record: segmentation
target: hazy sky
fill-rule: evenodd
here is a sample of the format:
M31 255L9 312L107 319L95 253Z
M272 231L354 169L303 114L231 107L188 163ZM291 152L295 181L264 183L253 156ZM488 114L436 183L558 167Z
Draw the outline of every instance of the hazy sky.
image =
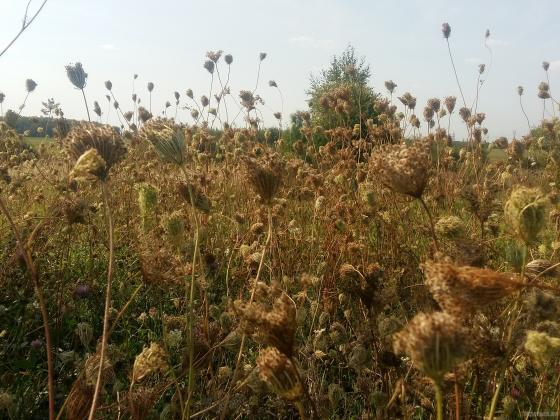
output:
M137 72L136 89L144 105L148 104L147 81L155 82L152 103L153 111L161 112L166 100L174 103L173 92L179 91L184 102L186 88L193 88L196 98L209 92L210 76L203 67L206 51L220 49L234 57L231 73L232 93L254 87L260 51L269 54L263 64L259 92L267 104L262 113L270 124L273 120L272 112L281 109L279 94L267 85L270 79L275 79L284 94L284 114L307 108L305 91L308 86L309 76L328 65L333 55L341 53L349 43L371 64L372 74L371 86L385 95L384 81L390 79L397 83L397 96L408 90L418 98L417 113L421 113L427 98L459 95L440 28L443 21L452 26L451 45L467 102L474 100L478 63L489 63L489 54L483 43L486 29L492 31L489 43L493 51L493 62L480 94L479 109L487 114L486 124L491 137L521 135L528 129L519 107L517 85L525 86L524 104L532 124L536 124L542 113L542 101L537 98L537 84L547 78L541 66L543 59L551 62L550 83L553 96L560 97L560 41L558 37L560 6L559 0L504 0L459 2L442 0L378 1L352 0L232 0L197 1L185 0L49 0L40 16L5 55L0 58L0 90L6 94L4 109L17 108L25 98L25 79L32 78L39 84L24 110L23 115L39 114L42 102L53 96L70 118L86 118L81 95L67 80L64 65L80 60L89 76L86 92L90 105L97 99L107 112L104 81L110 79L113 83L113 90L124 111L131 109L132 75ZM17 33L27 0L0 0L0 50ZM186 111L179 111L179 119L191 122ZM33 0L31 8L37 7L42 0ZM115 113L112 109L111 122L116 123ZM221 73L225 75L226 67L222 62Z

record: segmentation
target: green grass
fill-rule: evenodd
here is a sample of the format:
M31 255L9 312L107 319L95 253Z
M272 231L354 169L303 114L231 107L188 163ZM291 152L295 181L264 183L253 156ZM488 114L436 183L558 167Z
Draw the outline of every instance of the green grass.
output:
M26 137L28 136L24 137L24 142L35 148L39 146L43 143L46 142L51 141L51 138L43 137Z

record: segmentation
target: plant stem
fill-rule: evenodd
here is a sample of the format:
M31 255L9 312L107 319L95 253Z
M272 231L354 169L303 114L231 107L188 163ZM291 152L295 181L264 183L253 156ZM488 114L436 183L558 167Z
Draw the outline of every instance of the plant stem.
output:
M436 399L436 416L437 420L443 420L443 395L441 387L439 383L438 382L434 382L435 393Z
M461 86L458 77L457 71L454 62L450 47L449 39L447 37L446 41L447 41L448 50L451 62L456 80L461 95L463 102L463 104L466 108L466 103Z
M20 233L11 216L2 198L0 196L0 210L4 215L8 221L16 240L18 248L24 259L30 276L34 284L40 309L44 330L47 355L48 381L49 415L49 419L53 420L55 416L55 405L54 400L55 396L54 373L54 362L52 352L52 342L48 318L48 314L43 292L38 273L33 261L29 247L24 247Z
M107 280L103 326L103 330L100 355L100 365L98 371L96 383L93 398L88 420L93 420L95 416L95 413L101 390L102 385L104 361L109 333L109 322L111 298L111 291L113 272L114 251L113 234L113 223L111 211L111 207L107 182L103 181L101 184L102 193L106 214L106 218L108 230L109 242L109 256L107 276Z
M418 199L428 216L429 220L432 237L434 246L436 251L439 251L439 248L436 234L435 229L435 227L431 213L427 205L422 197L419 197Z
M86 98L84 89L81 89L83 96L84 101L87 113L89 123L90 122L91 122L89 110Z
M505 375L505 369L504 369L499 380L497 385L492 399L489 413L488 418L489 420L493 420L496 411L497 405L497 403L501 389Z

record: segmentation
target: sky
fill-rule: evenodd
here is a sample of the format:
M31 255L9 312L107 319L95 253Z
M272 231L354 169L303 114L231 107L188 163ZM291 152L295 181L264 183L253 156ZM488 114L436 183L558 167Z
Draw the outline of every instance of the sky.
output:
M25 80L32 77L38 84L22 114L39 116L43 101L52 98L59 102L68 118L86 118L82 95L67 79L64 65L80 61L89 75L86 93L91 110L94 99L102 105L104 122L108 106L104 81L112 80L114 93L124 111L132 109L133 74L139 74L134 86L145 107L148 103L147 82L153 82L152 107L154 114L161 112L167 100L174 104L173 91L181 93L181 105L186 104L185 90L191 88L197 98L210 92L210 75L203 67L206 51L222 50L233 55L230 79L231 92L237 96L240 89L252 90L255 86L260 51L268 54L262 65L258 94L266 101L262 110L266 123L273 125L273 112L282 110L279 92L268 86L268 80L275 80L284 95L284 116L299 109L307 109L306 92L311 74L316 74L349 45L370 64L372 73L370 84L378 92L387 95L383 82L390 79L397 83L395 97L409 91L418 98L417 113L421 114L426 101L432 97L460 96L441 31L441 24L448 21L452 28L450 41L460 82L468 103L474 101L479 64L484 63L487 69L479 97L479 111L485 112L489 138L527 134L527 123L520 109L517 85L525 86L523 102L531 123L535 126L542 116L542 100L537 98L537 85L547 79L541 62L551 62L549 73L552 96L560 97L560 43L558 37L559 0L502 0L465 2L441 0L215 0L211 1L171 0L49 0L38 18L0 60L0 91L5 93L4 109L17 109L25 97ZM19 31L27 0L0 0L0 50ZM491 34L488 42L493 54L492 64L483 40L487 28ZM186 111L179 109L178 120L192 122ZM457 137L464 135L458 120L452 124ZM223 61L219 68L224 79L228 69ZM32 0L30 10L36 9L42 0ZM108 121L118 124L113 108Z

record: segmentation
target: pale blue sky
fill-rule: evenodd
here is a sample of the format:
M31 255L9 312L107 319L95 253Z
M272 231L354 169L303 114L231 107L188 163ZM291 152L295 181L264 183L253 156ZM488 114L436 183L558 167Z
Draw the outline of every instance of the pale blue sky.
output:
M206 51L220 49L234 56L231 78L232 93L254 87L259 51L269 53L263 65L259 92L266 101L265 118L272 124L272 111L281 110L278 93L268 87L268 79L276 80L285 97L285 114L306 108L306 91L310 74L328 65L332 57L350 44L372 65L372 87L386 95L383 82L392 78L397 84L397 96L408 90L418 98L417 114L430 97L459 96L440 28L446 20L452 27L451 41L460 78L468 102L474 98L478 63L488 63L489 55L483 44L485 29L490 29L494 61L480 95L479 110L487 113L487 125L491 137L526 134L527 127L519 106L516 89L521 83L525 88L524 103L532 123L537 123L542 111L542 102L536 96L538 83L547 79L540 63L550 61L551 93L560 98L560 43L558 36L560 5L559 0L431 1L299 0L217 0L211 1L147 0L49 0L40 16L0 61L0 90L6 94L4 109L19 107L25 96L25 79L32 78L39 84L23 114L39 114L42 102L53 96L70 118L86 118L81 96L67 80L64 65L80 60L89 76L86 92L90 105L97 99L106 113L104 80L111 79L116 97L125 111L131 108L132 74L138 73L137 92L146 105L148 100L146 82L154 81L153 108L161 111L166 100L173 102L173 91L179 91L184 101L186 88L192 88L197 97L208 93L210 76L202 67ZM18 30L27 0L0 0L0 48L4 46ZM184 110L179 118L191 122ZM458 136L461 132L458 121L455 125ZM38 6L41 0L34 0L31 7ZM111 122L116 123L113 109Z

